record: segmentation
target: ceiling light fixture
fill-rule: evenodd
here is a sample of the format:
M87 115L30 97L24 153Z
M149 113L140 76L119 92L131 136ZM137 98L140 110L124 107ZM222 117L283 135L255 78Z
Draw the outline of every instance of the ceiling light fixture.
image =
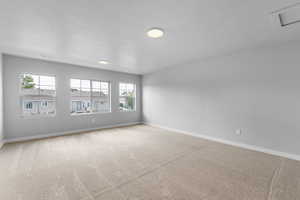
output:
M152 28L148 30L147 33L148 37L153 38L159 38L163 37L164 33L164 30L160 28Z
M106 65L110 63L106 60L101 60L97 62L100 64Z

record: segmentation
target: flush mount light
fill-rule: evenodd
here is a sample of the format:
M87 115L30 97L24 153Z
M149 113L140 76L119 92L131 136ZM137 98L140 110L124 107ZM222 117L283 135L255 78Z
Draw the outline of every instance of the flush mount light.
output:
M160 28L152 28L148 30L147 33L148 37L153 38L159 38L163 37L164 33L164 30Z
M97 62L100 64L106 65L110 63L106 60L101 60Z

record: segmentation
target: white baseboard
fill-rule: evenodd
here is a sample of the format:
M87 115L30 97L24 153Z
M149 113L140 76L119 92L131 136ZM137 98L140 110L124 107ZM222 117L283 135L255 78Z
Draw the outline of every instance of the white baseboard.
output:
M6 143L10 143L26 141L40 139L52 137L62 136L67 135L79 133L98 130L104 129L121 127L134 125L141 124L143 123L141 122L133 122L131 123L126 123L111 125L104 126L92 128L85 129L81 129L69 131L63 132L46 134L30 136L14 138L6 139L2 142L5 144Z
M159 125L146 122L143 122L143 124L159 128L175 132L192 136L196 137L213 141L226 144L233 146L256 151L265 153L286 158L300 161L300 155L287 153L266 148L253 145L246 144L227 140L218 138L196 133L182 130L171 128L164 126Z

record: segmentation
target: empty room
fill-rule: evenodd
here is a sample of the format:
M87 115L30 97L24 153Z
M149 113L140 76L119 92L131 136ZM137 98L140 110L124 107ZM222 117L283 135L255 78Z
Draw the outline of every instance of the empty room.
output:
M59 0L0 0L0 200L300 200L300 3L295 0L254 0L250 1L226 0L156 0L152 1L140 0Z

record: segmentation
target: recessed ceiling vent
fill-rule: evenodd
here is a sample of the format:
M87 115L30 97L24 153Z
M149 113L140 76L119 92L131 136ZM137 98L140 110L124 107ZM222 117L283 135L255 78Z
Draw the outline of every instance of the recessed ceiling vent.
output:
M280 24L280 26L284 27L287 26L299 23L300 26L300 3L298 3L290 6L288 6L283 8L272 12L272 14L277 16Z

